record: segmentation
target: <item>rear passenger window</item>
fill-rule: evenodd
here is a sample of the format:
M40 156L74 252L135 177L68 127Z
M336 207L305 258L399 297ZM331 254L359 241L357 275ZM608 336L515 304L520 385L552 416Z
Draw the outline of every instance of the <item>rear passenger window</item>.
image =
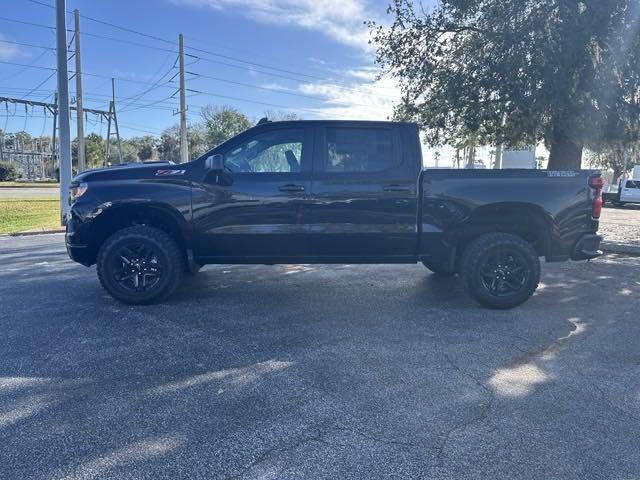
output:
M326 147L327 159L326 172L370 172L383 171L391 168L393 164L392 131L385 129L327 128L327 143Z

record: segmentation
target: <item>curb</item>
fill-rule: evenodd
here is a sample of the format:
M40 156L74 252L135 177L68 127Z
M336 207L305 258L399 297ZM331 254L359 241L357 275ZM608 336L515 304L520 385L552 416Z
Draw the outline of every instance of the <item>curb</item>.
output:
M20 232L4 234L0 235L1 236L15 237L26 236L44 235L49 234L54 234L65 233L65 229L57 229L53 230L30 231Z
M604 241L606 242L602 242L601 247L602 251L606 253L612 253L625 255L640 256L640 245L634 244L626 244L610 242Z

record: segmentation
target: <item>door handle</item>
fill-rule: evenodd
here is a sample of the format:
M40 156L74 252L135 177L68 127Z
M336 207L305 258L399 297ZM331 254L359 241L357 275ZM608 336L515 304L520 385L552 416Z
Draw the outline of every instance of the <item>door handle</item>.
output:
M390 192L407 193L411 191L410 187L405 187L401 185L395 184L391 184L384 187L384 192Z
M305 187L301 185L287 184L288 185L283 185L278 188L280 192L303 192L305 191Z

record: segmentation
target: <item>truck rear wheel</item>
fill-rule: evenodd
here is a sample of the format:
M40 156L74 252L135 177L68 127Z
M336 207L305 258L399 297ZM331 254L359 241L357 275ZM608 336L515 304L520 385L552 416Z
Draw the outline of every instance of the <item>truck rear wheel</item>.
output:
M134 226L120 230L107 239L99 251L97 259L97 269L98 277L103 287L115 299L128 304L146 304L166 298L175 290L179 283L183 267L183 256L177 243L163 231L149 226Z
M483 306L496 309L510 309L523 303L531 297L537 288L540 280L540 262L537 253L530 244L520 237L511 234L501 233L485 234L476 239L465 249L461 262L461 275L466 290Z

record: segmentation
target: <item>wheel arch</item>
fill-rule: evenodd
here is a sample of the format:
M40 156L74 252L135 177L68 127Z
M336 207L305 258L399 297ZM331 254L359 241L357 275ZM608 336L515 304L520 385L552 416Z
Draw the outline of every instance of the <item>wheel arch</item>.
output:
M530 243L539 255L547 257L551 254L553 219L550 214L546 213L541 207L532 204L513 202L505 202L486 205L475 209L459 231L459 241L456 249L461 253L469 243L482 235L489 233L509 233L520 237Z
M192 247L187 223L181 213L172 206L156 202L144 202L132 202L108 204L96 209L97 214L93 218L91 224L91 237L88 247L91 251L94 262L102 245L115 232L134 225L148 225L160 229L174 239L186 256L186 251Z

